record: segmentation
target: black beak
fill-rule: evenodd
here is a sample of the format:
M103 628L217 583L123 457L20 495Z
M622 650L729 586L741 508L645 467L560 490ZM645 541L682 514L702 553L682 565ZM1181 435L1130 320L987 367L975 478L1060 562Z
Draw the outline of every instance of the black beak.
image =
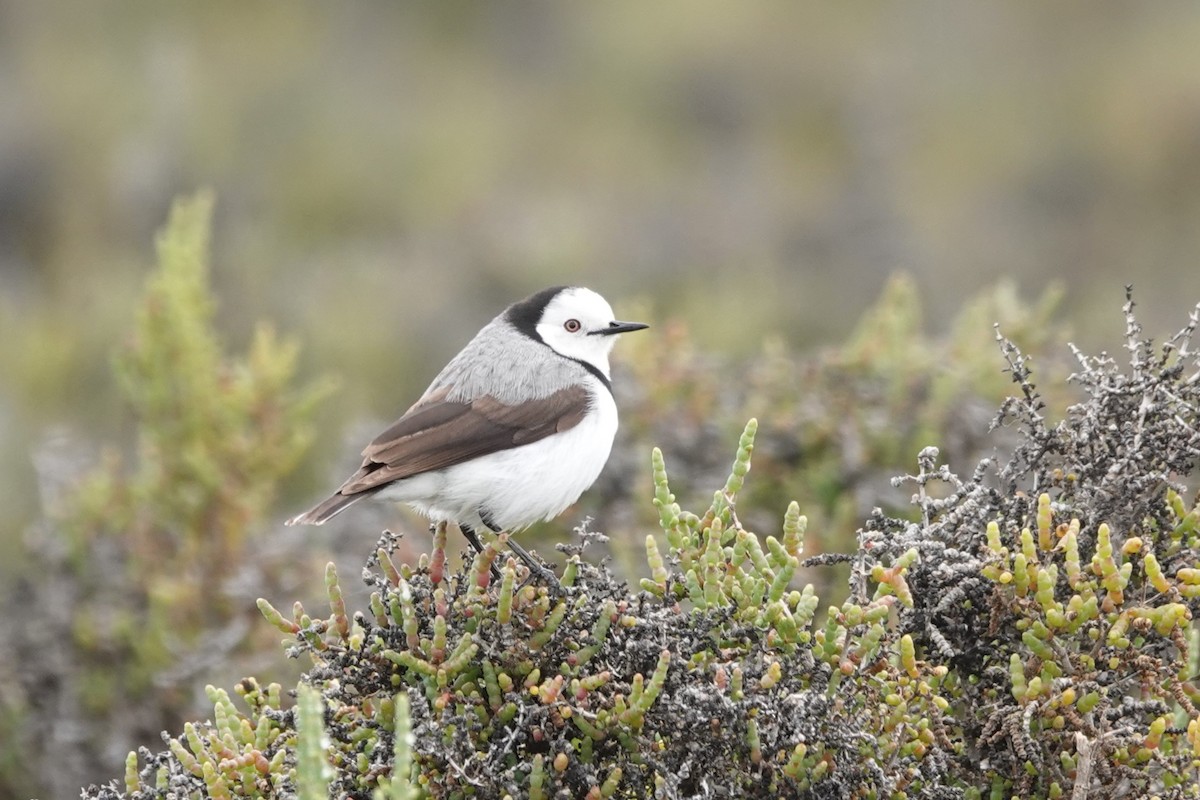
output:
M607 328L590 331L589 333L593 335L612 335L640 330L650 327L647 323L614 321L609 323Z

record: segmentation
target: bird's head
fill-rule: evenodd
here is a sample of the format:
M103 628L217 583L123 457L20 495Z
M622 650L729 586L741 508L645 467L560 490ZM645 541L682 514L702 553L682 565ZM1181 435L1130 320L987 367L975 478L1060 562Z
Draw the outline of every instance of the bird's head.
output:
M616 321L610 305L601 295L584 287L553 287L537 294L511 307L508 313L510 322L541 339L550 348L567 357L591 364L607 376L609 372L608 356L618 334L648 328L646 323Z

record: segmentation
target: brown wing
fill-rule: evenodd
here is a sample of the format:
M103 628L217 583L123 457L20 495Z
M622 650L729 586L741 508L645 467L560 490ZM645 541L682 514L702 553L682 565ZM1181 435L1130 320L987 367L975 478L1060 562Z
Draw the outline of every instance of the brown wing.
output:
M457 464L473 458L531 443L573 427L581 421L588 408L589 394L583 386L572 386L544 398L509 406L488 395L468 402L450 401L435 395L412 409L365 447L363 465L337 492L341 495L352 495L377 489L392 481Z

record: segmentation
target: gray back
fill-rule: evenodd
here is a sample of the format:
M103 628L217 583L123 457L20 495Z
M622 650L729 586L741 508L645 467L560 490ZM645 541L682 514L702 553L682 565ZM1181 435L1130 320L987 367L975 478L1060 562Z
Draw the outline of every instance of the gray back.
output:
M540 341L536 341L518 331L500 315L483 328L446 366L426 390L425 397L442 388L450 388L446 399L453 401L468 401L487 394L506 404L515 404L525 400L544 398L565 387L583 382L589 373L582 365L559 354Z

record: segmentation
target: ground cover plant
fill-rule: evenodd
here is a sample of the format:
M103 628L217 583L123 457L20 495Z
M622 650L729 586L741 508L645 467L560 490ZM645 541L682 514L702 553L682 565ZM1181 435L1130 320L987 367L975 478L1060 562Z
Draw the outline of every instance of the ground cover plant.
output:
M228 357L214 336L206 282L207 200L181 204L159 245L161 267L116 367L139 422L139 449L129 467L109 459L64 494L61 509L27 538L39 558L20 584L21 603L0 619L6 648L0 695L0 780L28 762L65 777L134 730L162 731L163 748L140 747L128 755L124 777L84 791L85 797L1141 797L1196 797L1200 749L1197 612L1200 593L1200 517L1192 483L1199 449L1200 362L1193 345L1197 316L1159 346L1145 339L1128 299L1123 356L1075 354L1076 403L1066 404L1058 378L1035 385L1026 335L1021 348L998 332L989 357L968 346L981 314L966 312L941 349L918 339L911 282L895 280L849 345L813 368L771 352L740 380L723 380L675 346L670 359L633 352L634 389L654 398L630 404L629 429L651 429L655 403L677 400L675 437L641 464L618 463L609 476L640 483L651 516L636 559L584 525L555 554L564 589L528 584L497 538L480 557L456 565L455 532L435 529L426 556L412 556L414 535L383 534L366 565L361 603L346 600L354 586L328 566L322 603L294 602L287 571L309 570L310 548L293 541L271 551L259 534L279 477L303 450L318 386L293 387L295 349L261 332L245 358ZM173 724L197 673L245 663L273 633L306 669L289 687L248 678L207 690L212 712L205 721ZM1013 392L988 425L970 380L942 363L1012 380ZM748 422L717 476L719 426L681 423L734 415L756 405L763 424ZM917 468L889 483L861 466L865 449L873 462L911 460ZM713 481L697 509L675 497L688 481ZM1046 334L1044 306L1023 318L1025 330ZM962 443L991 441L996 452L981 461ZM881 509L859 508L875 481ZM601 505L600 521L629 515L618 506Z
M1197 613L1200 596L1200 511L1184 483L1200 454L1200 360L1192 346L1198 316L1160 347L1144 339L1129 300L1124 359L1080 354L1074 379L1084 396L1052 422L1022 351L996 336L1017 390L992 423L1017 433L1013 447L958 476L932 446L919 451L915 473L895 479L913 495L910 516L872 515L861 524L855 552L806 556L804 509L789 504L770 535L745 529L738 504L750 472L757 422L746 424L728 478L707 507L692 513L677 504L660 451L650 462L659 529L646 535L646 577L630 587L588 554L599 534L580 529L577 541L560 547L564 590L528 584L499 539L458 571L447 568L445 529L436 531L433 551L412 566L391 560L398 537L385 533L362 575L373 591L367 609L348 610L336 571L327 571L328 610L278 609L270 598L258 601L264 618L286 635L288 653L312 661L295 692L245 679L230 693L212 688L213 717L165 737L166 750L130 753L124 780L87 791L89 797L843 797L1196 797L1200 754ZM814 588L791 586L798 569L838 562L850 563L849 599L823 609ZM502 569L498 586L488 575L493 561Z

